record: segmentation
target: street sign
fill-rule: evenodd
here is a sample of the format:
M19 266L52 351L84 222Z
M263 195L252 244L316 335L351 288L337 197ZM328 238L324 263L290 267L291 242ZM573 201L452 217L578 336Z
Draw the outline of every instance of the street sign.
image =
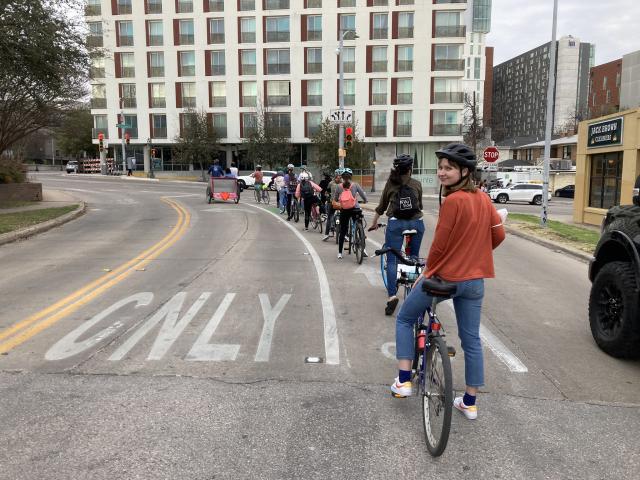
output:
M491 146L489 147L488 147L484 150L483 155L484 160L491 163L497 161L499 158L499 152L497 148L492 146Z
M132 127L128 124L125 124L119 123L115 125L117 126L115 127L120 128L130 129Z
M353 123L353 110L339 109L332 109L329 116L331 123L338 124L348 124Z

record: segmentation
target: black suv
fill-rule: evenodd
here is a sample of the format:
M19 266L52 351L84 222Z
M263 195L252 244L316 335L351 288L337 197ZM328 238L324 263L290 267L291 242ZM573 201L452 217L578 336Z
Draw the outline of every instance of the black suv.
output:
M635 185L633 197L633 205L615 206L608 211L602 226L602 234L589 267L589 278L592 284L589 302L589 321L593 337L600 348L612 356L622 358L640 358L640 177L639 175Z

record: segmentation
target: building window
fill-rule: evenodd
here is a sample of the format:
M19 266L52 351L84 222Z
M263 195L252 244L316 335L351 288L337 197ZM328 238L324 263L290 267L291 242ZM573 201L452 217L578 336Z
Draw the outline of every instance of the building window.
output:
M307 80L307 105L312 106L322 106L322 80Z
M100 22L88 22L89 32L87 38L87 47L103 47L103 28L101 20Z
M163 46L163 22L160 20L153 20L148 22L149 46Z
M413 38L414 34L414 12L398 12L398 39L409 38Z
M107 108L106 91L106 86L103 84L94 84L90 87L92 88L91 109Z
M210 119L211 117L211 124L214 133L217 138L227 138L227 117L226 113L212 113Z
M464 37L466 33L466 27L461 24L461 16L460 12L436 12L435 21L434 37Z
M291 96L290 81L266 81L266 92L267 106L291 106Z
M322 48L307 48L307 68L306 73L322 73Z
M306 0L306 4L305 7L308 8L322 8L322 0Z
M210 52L211 66L211 75L225 75L226 70L225 59L225 50L216 50Z
M93 138L97 138L99 133L103 133L108 138L108 115L93 115L94 125Z
M256 27L255 18L240 18L240 43L256 43Z
M264 9L266 10L279 9L288 9L290 8L289 4L289 0L264 0Z
M136 84L119 84L120 94L120 108L137 108L136 95Z
M402 105L405 104L412 104L412 78L402 78L397 80L397 93L396 104Z
M253 113L241 113L242 137L244 138L248 138L257 133L257 114Z
M241 107L255 107L257 104L257 83L253 81L249 82L245 81L241 83L241 90L242 100Z
M434 103L463 103L463 95L460 78L434 78Z
M387 72L387 46L372 46L372 72Z
M355 47L343 47L343 63L344 73L355 73Z
M372 111L371 114L371 135L374 137L385 137L386 135L387 122L386 121L386 111Z
M279 137L288 138L291 136L291 118L290 113L272 113L270 112L265 114L265 126L268 131L272 134Z
M410 137L412 134L412 111L398 111L396 114L397 121L396 128L396 136L401 137Z
M350 7L355 7L356 5L356 0L338 0L338 6L339 8Z
M371 79L371 105L383 105L387 104L387 79Z
M115 23L117 23L119 46L134 46L133 35L133 23L130 21L119 21Z
M92 79L105 78L105 58L102 56L91 56L90 61L91 61L90 72L90 78Z
M449 45L444 44L442 45L435 45L434 68L436 70L442 70L446 71L457 70L464 70L464 59L462 59L462 45L453 44Z
M308 139L314 136L320 131L320 127L322 122L322 112L305 112L306 120L306 131L305 135Z
M164 77L164 52L149 52L149 69L150 67L149 77Z
M388 0L369 0L368 2L368 6L388 6Z
M356 16L353 14L339 14L339 20L340 30L338 33L338 39L340 38L341 32L343 33L347 31L355 31L355 24ZM345 39L351 38L347 35Z
M355 106L356 89L355 91L356 85L355 79L345 79L343 84L344 100L344 106Z
M166 106L165 83L151 83L150 86L150 108L165 108Z
M189 112L179 113L180 123L180 134L183 138L186 132L190 129L196 125L197 119L197 114Z
M479 57L475 57L474 60L474 79L478 80L480 79L481 69L481 58Z
M193 11L193 1L191 0L177 0L177 6L176 13L192 13Z
M131 138L138 138L138 123L136 114L124 114L124 123L128 126L125 131L130 134Z
M322 40L322 15L308 15L307 18L307 40L314 41L318 41Z
M432 131L433 135L460 135L461 129L458 120L458 111L435 110L433 113L433 120Z
M146 5L147 5L147 9L146 13L149 14L161 14L162 12L162 0L147 0Z
M178 26L179 24L179 45L194 45L194 24L193 20L180 20Z
M208 3L208 11L211 12L223 12L224 10L224 0L209 0Z
M135 61L133 53L120 53L121 63L121 78L135 78Z
M85 7L85 15L88 16L97 16L101 15L101 0L88 0L88 1Z
M132 13L132 9L131 0L117 0L116 6L116 10L115 14L117 15L130 14Z
M565 159L571 159L571 145L564 145L563 148L562 158Z
M220 18L210 18L209 21L209 44L220 44L225 42L224 19Z
M622 164L622 152L613 152L603 154L591 155L591 166L589 196L589 207L607 209L620 204Z
M240 0L239 9L241 11L254 11L255 9L255 0Z
M226 82L209 82L210 90L210 107L226 107Z
M414 0L397 0L397 5L401 5L399 6L406 5L414 5Z
M289 17L266 17L266 42L288 42L290 38L290 22Z
M374 13L372 16L372 22L371 39L388 39L388 15L385 13Z
M413 71L413 46L409 45L399 45L397 48L397 72L409 72Z
M290 74L290 54L289 49L266 49L267 63L267 70L266 74Z
M167 138L167 122L165 114L152 114L151 121L152 125L151 132L151 138Z
M241 67L240 75L256 75L256 50L241 50L241 62L240 69Z
M491 29L491 0L474 0L473 5L473 32L480 33L488 33Z
M183 51L179 53L179 76L195 76L195 51Z
M182 108L196 108L196 84L193 82L181 82L181 86Z

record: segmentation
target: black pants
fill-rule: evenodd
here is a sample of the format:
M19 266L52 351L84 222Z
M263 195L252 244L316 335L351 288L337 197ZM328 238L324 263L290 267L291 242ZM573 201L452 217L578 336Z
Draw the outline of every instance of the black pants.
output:
M286 208L288 219L289 220L293 217L292 206L292 202L295 201L295 197L294 193L287 192L287 199Z
M349 220L354 217L358 215L362 210L354 208L352 209L342 209L340 215L340 222L339 245L339 253L342 253L344 244L345 237L347 233L349 226Z
M326 205L325 205L327 209L327 218L325 231L325 235L329 235L330 232L332 227L332 223L334 215L334 210L329 201L327 201Z
M304 202L305 224L305 228L308 228L309 223L311 216L311 214L312 206L317 203L318 199L315 195L311 195L307 196L303 197Z

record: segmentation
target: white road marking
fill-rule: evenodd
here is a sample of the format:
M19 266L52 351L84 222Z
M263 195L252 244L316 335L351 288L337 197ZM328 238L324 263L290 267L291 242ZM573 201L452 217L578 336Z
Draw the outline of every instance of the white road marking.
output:
M214 314L203 330L184 360L191 361L231 361L235 360L240 349L240 345L224 344L211 344L209 343L217 328L236 295L235 293L227 293Z
M296 228L276 214L263 208L249 204L245 204L269 214L276 218L290 229L302 242L312 257L317 272L320 289L320 296L323 312L325 351L326 364L337 365L340 363L340 351L335 309L332 299L330 288L327 276L321 259L314 247Z
M385 357L386 357L392 360L396 360L396 358L395 354L391 352L391 348L395 351L395 342L385 342L381 347L381 351Z
M363 263L355 270L354 274L364 274L371 286L378 287L384 286L380 274L379 270L375 268L369 264Z
M269 360L271 346L275 324L276 320L291 297L290 293L282 296L274 308L272 307L267 294L259 294L259 297L263 315L264 321L263 327L259 343L255 357L255 362L265 362Z

